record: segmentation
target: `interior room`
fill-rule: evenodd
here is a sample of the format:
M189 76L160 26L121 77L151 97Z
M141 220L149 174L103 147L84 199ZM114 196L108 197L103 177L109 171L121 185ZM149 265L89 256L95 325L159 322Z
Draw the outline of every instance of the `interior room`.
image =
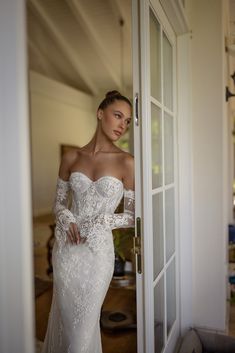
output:
M54 199L56 180L61 157L65 149L80 147L86 144L92 136L96 127L96 111L98 104L109 89L117 89L127 96L132 98L131 12L131 0L123 1L100 0L96 1L76 1L68 0L44 2L40 0L28 0L27 7L28 52L30 100L31 146L33 214L34 254L36 333L38 344L44 339L52 296L53 271L51 261L51 254L54 238L54 217L51 211ZM113 232L115 249L125 261L125 271L114 275L103 306L101 318L102 338L104 352L113 352L113 346L127 353L136 352L136 326L134 262L132 251L132 231ZM229 248L229 269L230 281L228 289L230 300L229 334L235 335L234 278L234 242L232 237ZM123 149L133 153L133 143L132 128L117 144ZM234 54L231 48L228 57L229 73L234 71ZM229 103L232 120L234 115L234 100L230 99ZM231 33L234 29L234 10L230 14ZM229 83L231 93L234 83L230 76ZM231 10L235 2L231 1Z
M96 112L98 105L107 91L115 89L128 97L132 98L131 13L131 0L119 1L102 0L96 1L74 1L70 0L54 1L28 0L27 7L28 58L31 141L32 188L34 263L36 330L38 349L44 339L52 297L53 271L51 260L51 253L54 241L55 222L52 207L54 200L56 183L61 156L68 149L84 146L92 137L96 127ZM114 352L113 347L117 347L115 352L136 353L136 345L135 274L133 249L133 229L112 231L115 250L115 268L113 277L102 308L100 321L104 353ZM129 130L118 142L118 146L133 154L133 139L131 126ZM123 205L120 203L120 212Z

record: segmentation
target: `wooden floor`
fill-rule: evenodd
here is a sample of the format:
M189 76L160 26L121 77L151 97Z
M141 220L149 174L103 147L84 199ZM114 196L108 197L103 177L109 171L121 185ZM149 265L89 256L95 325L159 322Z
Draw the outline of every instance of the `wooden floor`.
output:
M230 336L234 336L235 338L235 303L231 303L230 305L230 309L229 326L229 334Z
M34 219L34 231L35 235L34 239L35 243L34 254L34 258L35 274L36 276L45 280L50 280L46 273L47 265L47 259L46 241L50 235L50 229L48 227L52 220L50 216ZM137 340L136 329L130 329L114 333L105 331L101 328L101 334L103 353L137 353ZM136 312L136 293L134 289L118 288L113 288L110 286L106 296L102 307L102 311L121 311L126 310ZM52 289L49 289L35 299L36 331L36 338L41 341L43 341L45 336L48 318L52 297ZM40 238L40 232L44 232L44 236Z

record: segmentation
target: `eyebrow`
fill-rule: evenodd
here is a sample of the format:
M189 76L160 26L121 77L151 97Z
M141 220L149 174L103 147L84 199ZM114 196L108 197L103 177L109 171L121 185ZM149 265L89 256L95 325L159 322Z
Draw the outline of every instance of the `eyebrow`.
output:
M124 115L121 111L117 110L113 110L116 112L118 112L123 116ZM133 117L127 117L127 119L131 119Z

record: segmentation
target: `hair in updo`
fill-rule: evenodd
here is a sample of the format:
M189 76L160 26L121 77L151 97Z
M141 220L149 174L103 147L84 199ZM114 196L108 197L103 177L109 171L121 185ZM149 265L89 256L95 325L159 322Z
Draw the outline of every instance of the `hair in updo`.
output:
M132 109L132 104L128 98L122 95L119 91L115 90L112 90L107 92L104 99L103 100L100 104L98 108L104 110L104 109L115 101L118 100L124 101L129 104L129 105Z

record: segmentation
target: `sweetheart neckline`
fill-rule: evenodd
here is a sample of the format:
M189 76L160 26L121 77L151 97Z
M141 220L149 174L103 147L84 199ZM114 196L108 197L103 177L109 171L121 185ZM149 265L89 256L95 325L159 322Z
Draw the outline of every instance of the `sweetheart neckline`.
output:
M78 171L74 171L72 172L71 173L69 179L70 179L73 174L80 174L86 177L89 181L93 183L97 183L99 181L104 178L110 178L114 179L119 182L120 182L123 187L123 182L118 178L113 176L107 175L102 176L96 180L92 180L92 179L82 172Z

